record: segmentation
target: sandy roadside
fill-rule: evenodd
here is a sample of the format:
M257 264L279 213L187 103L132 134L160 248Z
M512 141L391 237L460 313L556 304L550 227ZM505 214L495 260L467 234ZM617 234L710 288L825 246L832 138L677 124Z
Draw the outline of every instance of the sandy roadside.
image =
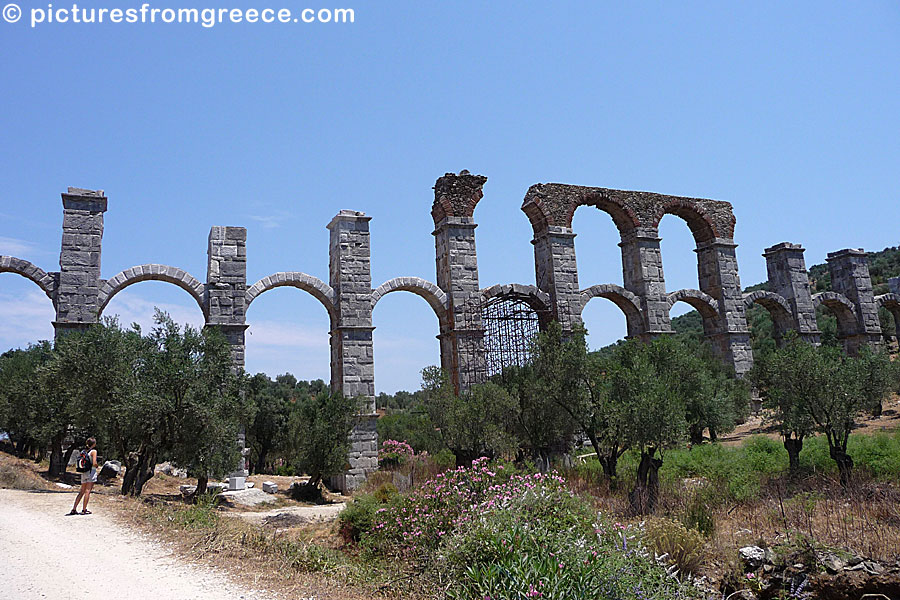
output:
M75 497L75 493L34 492L0 489L0 557L4 566L0 571L0 591L4 597L19 600L45 599L60 600L81 600L118 597L134 600L193 600L206 597L222 600L271 600L273 595L243 587L229 580L226 574L209 567L183 563L163 544L117 523L104 513L102 498L93 507L93 515L66 516ZM90 565L89 574L84 574L85 565Z

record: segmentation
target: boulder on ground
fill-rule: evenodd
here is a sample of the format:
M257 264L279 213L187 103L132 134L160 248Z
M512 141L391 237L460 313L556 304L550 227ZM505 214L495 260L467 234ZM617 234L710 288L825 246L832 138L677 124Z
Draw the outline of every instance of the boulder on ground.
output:
M99 473L99 477L105 479L113 479L120 475L122 469L121 464L116 461L106 461L103 465Z
M168 461L158 464L154 469L154 473L161 473L169 476L181 478L187 478L187 471L184 469L177 468Z
M757 546L747 546L739 549L739 553L740 557L745 564L752 569L758 569L764 562L766 557L766 553L764 549Z

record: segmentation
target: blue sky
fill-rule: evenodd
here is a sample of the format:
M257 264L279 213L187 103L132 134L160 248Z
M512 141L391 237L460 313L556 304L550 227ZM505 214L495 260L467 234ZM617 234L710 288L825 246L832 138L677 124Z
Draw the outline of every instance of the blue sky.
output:
M765 279L764 247L784 240L805 245L808 264L823 262L826 252L846 247L880 248L898 245L897 183L900 166L900 8L896 2L634 2L306 2L279 4L231 2L228 7L346 7L355 9L355 23L302 25L61 25L37 27L0 22L0 136L0 254L20 255L51 271L58 269L62 193L67 185L106 190L109 200L103 251L103 277L147 261L172 264L205 279L207 233L212 225L247 226L249 283L278 270L301 270L327 280L328 222L342 208L366 211L371 220L374 285L396 276L435 278L430 186L445 172L466 169L490 177L476 215L481 284L535 281L531 229L520 207L526 188L537 182L560 182L723 199L735 204L742 283L749 285ZM328 379L327 316L316 300L299 290L284 288L261 295L248 311L248 370ZM376 389L385 392L418 388L420 368L438 362L437 321L424 301L410 294L389 294L375 309ZM0 274L0 348L51 336L52 307L35 285L13 274ZM574 220L581 286L623 282L616 230L607 214L582 207ZM161 282L132 285L112 300L107 311L147 325L154 305L167 309L179 320L200 324L202 315L185 292ZM677 217L667 215L660 224L667 289L697 287L696 260L688 228ZM596 298L584 312L593 347L603 346L625 334L624 318L611 303ZM128 8L140 3L103 1L79 5ZM47 4L20 0L23 10ZM161 7L204 5L166 1Z

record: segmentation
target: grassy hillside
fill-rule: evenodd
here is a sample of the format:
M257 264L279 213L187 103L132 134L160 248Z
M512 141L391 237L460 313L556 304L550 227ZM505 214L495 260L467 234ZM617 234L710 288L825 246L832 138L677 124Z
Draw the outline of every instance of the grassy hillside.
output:
M875 294L880 295L888 292L888 279L900 276L900 247L888 247L881 251L868 253L869 263ZM754 351L762 351L774 347L773 332L773 324L767 311L759 305L755 305L746 313L751 332L751 340ZM703 333L701 318L698 312L693 311L672 320L672 325L676 332L693 337L702 337ZM827 264L818 264L808 268L813 293L831 290L831 282ZM823 334L823 342L827 344L837 344L835 319L829 314L820 312L818 316L819 327ZM883 331L894 333L893 317L888 312L882 309L880 313ZM745 288L745 293L766 288L767 283L761 283Z

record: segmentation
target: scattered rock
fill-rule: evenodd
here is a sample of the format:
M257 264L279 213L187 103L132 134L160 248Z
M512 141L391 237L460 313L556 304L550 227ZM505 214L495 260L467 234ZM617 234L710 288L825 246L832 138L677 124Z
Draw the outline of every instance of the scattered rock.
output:
M187 470L174 467L170 462L164 462L157 465L154 469L154 473L161 473L169 476L181 478L187 478Z
M113 479L119 476L121 469L121 463L118 463L118 461L106 461L103 465L98 475L100 478L107 479Z
M271 494L275 494L278 490L278 486L276 483L269 481L262 483L262 490L266 493Z
M55 485L61 488L66 489L73 489L74 486L67 484L59 482L55 482Z
M766 558L766 554L765 550L757 546L747 546L739 549L739 555L743 562L752 569L756 569L763 565Z
M249 482L249 481L245 483L246 488L252 488L256 485L255 484L254 482Z
M846 565L846 561L837 555L829 552L822 555L819 559L822 564L828 572L834 574L842 570Z
M275 501L270 495L259 489L250 488L241 490L231 490L220 493L220 497L224 498L231 502L244 506L255 506L260 504L271 503Z

